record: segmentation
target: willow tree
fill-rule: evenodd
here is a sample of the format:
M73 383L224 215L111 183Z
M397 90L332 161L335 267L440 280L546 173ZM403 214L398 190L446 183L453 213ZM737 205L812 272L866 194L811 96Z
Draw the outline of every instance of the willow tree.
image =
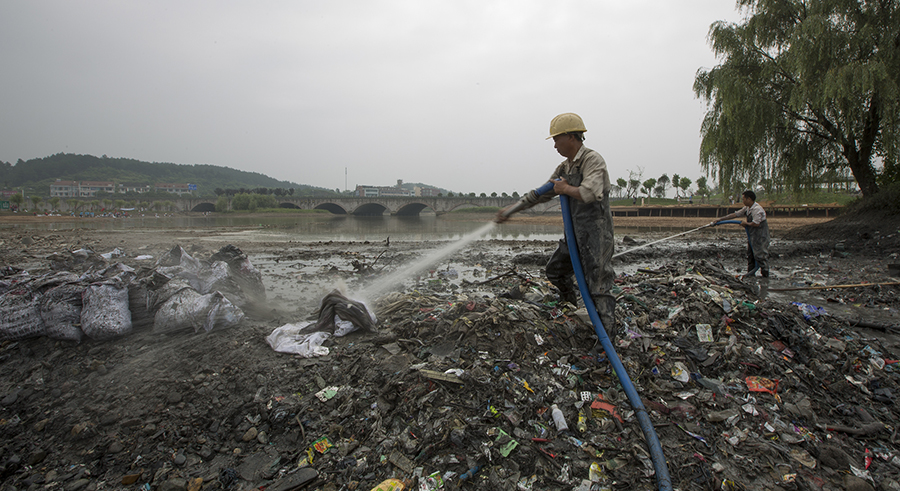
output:
M826 172L850 169L864 196L878 192L878 165L895 166L900 148L900 6L900 0L738 0L737 4L746 14L742 23L715 22L710 28L709 41L721 64L709 70L698 70L693 91L708 104L701 130L701 166L706 173L716 173L725 191L735 191L739 181L754 183L767 179L798 189L815 187Z

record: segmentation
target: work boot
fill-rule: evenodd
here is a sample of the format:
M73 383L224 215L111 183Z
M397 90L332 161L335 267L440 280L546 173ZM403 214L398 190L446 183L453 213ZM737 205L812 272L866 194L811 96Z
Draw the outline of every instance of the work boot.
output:
M568 303L576 307L578 306L578 297L574 291L570 290L568 291L560 291L559 300L560 304Z
M565 303L570 303L577 308L578 292L577 286L573 282L571 278L564 275L557 277L548 275L548 278L559 294L558 299L560 306Z

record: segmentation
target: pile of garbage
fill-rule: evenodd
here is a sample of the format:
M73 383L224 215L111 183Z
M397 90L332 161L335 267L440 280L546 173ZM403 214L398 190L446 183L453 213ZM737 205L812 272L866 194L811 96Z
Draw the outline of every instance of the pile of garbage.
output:
M167 333L187 329L210 331L215 328L226 328L236 326L245 317L242 308L250 308L265 303L265 290L261 275L239 249L233 246L226 246L204 261L193 258L181 246L176 246L156 262L155 267L136 270L120 262L109 262L124 255L120 249L101 255L84 248L49 257L53 271L35 276L23 270L7 266L0 277L0 340L18 340L42 336L53 339L80 342L84 336L96 341L114 339L130 334L135 328L149 325L154 333Z
M657 489L655 471L637 419L582 307L560 303L551 285L522 269L498 275L483 273L477 282L446 274L364 305L348 293L331 292L305 322L248 317L227 331L215 329L155 350L121 339L115 343L49 344L48 318L75 319L74 310L42 308L67 302L43 299L77 297L76 292L47 293L64 285L80 285L82 299L89 287L127 288L132 318L153 318L153 329L169 333L169 324L156 321L167 300L188 288L192 299L220 292L236 311L263 303L253 269L235 248L198 262L176 247L149 271L129 272L114 264L76 281L59 273L15 282L21 271L3 275L5 293L28 290L43 323L42 337L0 344L0 379L5 379L0 398L0 480L11 489L294 490L576 490ZM662 445L674 489L733 490L766 489L900 489L900 450L896 441L899 352L886 338L854 328L824 305L772 299L758 282L741 282L714 261L681 261L617 277L616 349L649 414ZM896 289L869 287L887 308L897 310ZM177 323L185 335L213 315L210 310ZM75 373L85 383L76 391L65 379Z
M360 369L366 347L351 344L335 350L333 361L350 370L335 378L329 365L310 365L318 384L296 400L289 412L298 414L312 444L296 463L351 489L368 489L380 480L399 479L412 489L654 489L654 470L636 418L584 314L569 305L558 305L550 289L539 281L525 281L496 296L477 294L393 294L380 300L376 309L381 331L392 334L374 356L381 359L381 370ZM619 331L617 350L649 411L665 453L675 489L866 489L876 482L884 489L899 489L900 457L895 440L896 354L813 305L760 301L754 288L713 265L702 261L619 277L616 288Z

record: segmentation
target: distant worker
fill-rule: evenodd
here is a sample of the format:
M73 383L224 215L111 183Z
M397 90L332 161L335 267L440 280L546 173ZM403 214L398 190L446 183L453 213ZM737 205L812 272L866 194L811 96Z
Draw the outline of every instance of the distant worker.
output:
M757 270L761 270L761 276L765 278L769 277L768 253L770 241L769 230L765 211L756 201L756 195L752 190L743 191L742 198L744 207L735 212L713 221L710 225L714 225L722 221L734 218L746 216L747 220L741 223L747 232L748 238L748 273L742 277L754 277Z
M586 284L601 320L610 339L614 340L615 324L615 298L610 291L614 285L615 273L611 264L614 248L613 224L609 201L610 183L606 162L599 153L583 145L585 128L582 118L573 113L563 113L552 119L550 126L550 136L554 141L554 147L566 160L559 164L550 177L555 184L552 191L535 198L534 193L527 193L521 202L505 208L498 213L496 220L500 224L508 218L508 210L524 204L520 209L527 209L538 203L546 202L558 195L569 195L571 217ZM572 279L574 272L566 240L562 238L546 266L546 273L549 280L560 292L560 300L577 306L576 286Z

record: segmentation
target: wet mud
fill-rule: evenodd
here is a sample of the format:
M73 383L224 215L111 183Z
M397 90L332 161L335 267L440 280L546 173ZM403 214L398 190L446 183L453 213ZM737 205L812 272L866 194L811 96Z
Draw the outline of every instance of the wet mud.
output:
M106 261L148 270L176 244L196 258L208 257L229 244L238 247L261 273L267 301L248 310L240 325L223 329L158 333L147 327L108 341L64 341L43 337L0 341L0 490L51 489L274 489L369 490L388 479L398 479L410 489L655 489L658 483L635 414L581 306L561 304L541 271L556 242L479 240L429 268L395 283L380 298L364 299L377 318L376 328L329 339L327 355L307 358L274 352L264 338L281 325L318 319L320 300L336 288L350 297L440 247L445 243L380 241L347 242L235 241L231 232L130 230L126 232L5 232L0 248L3 264L38 276L51 270L51 255L87 248L99 254L120 248L126 255ZM747 243L739 234L724 233L666 241L616 258L617 350L658 433L675 489L900 489L900 445L896 442L900 313L900 288L896 287L897 238L888 233L848 240L844 237L774 238L771 279L742 279ZM662 233L617 237L617 253L666 236ZM550 413L557 404L570 429L559 430ZM870 286L815 289L820 286L865 284Z

